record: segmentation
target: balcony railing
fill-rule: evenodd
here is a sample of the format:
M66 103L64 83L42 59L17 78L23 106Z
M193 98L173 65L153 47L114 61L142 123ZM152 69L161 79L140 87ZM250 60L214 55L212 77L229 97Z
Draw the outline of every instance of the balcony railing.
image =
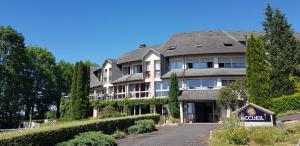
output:
M133 91L129 92L129 93L128 97L131 98L145 98L150 97L150 91Z

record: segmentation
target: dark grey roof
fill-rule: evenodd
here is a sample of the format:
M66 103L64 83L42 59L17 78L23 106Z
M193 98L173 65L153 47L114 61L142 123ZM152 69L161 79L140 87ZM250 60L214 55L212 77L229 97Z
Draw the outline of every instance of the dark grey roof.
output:
M182 93L178 98L178 100L183 101L189 100L191 101L208 100L216 100L218 98L219 90L213 89L209 90L186 90L182 91Z
M245 35L250 35L250 33L252 33L258 35L260 34L258 32L234 31L223 31L219 30L221 31L202 31L183 33L178 33L174 35L167 41L163 47L162 54L165 56L176 56L185 55L200 54L223 53L245 53L245 46L241 43L238 41L245 41ZM168 50L170 46L176 46L176 49L172 50ZM224 43L231 44L233 45L231 46L224 46ZM201 47L200 47L196 45L200 45L201 43Z
M102 84L97 77L95 73L98 71L101 71L101 68L99 67L90 67L90 86L91 88L101 86Z
M189 69L185 70L181 69L177 70L172 70L163 75L161 78L170 78L172 73L177 73L175 74L179 77L183 77L183 76L187 77L202 76L234 76L232 75L241 76L245 76L246 74L246 68L208 68L206 69Z
M151 48L159 52L161 49L161 45L154 45L156 46L151 46L143 48L139 48L125 54L117 58L117 64L121 64L129 62L137 61L141 61L144 54L150 50Z
M136 81L143 80L143 73L134 73L136 74L124 75L121 77L111 82L114 83L120 83L125 82Z

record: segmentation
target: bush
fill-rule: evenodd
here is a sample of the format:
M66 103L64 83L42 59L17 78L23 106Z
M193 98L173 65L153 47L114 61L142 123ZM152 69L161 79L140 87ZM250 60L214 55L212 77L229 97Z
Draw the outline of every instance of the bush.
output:
M57 118L56 114L57 110L51 110L47 112L47 118L49 119L53 119Z
M272 137L274 130L270 127L257 127L255 128L251 128L251 141L252 141L258 144L272 144L273 142L273 137Z
M0 133L0 145L25 145L23 144L30 145L54 145L60 142L68 140L72 138L76 135L83 132L94 131L101 131L106 134L111 134L118 129L123 130L134 124L134 121L146 119L151 119L158 123L160 115L156 114L150 114L146 115L134 116L115 118L99 120L79 121L75 121L70 123L52 126L43 127L34 129L29 129L18 131L12 132Z
M248 143L249 139L248 133L246 129L244 127L240 127L233 130L233 131L228 133L228 137L229 143L233 143L239 145L244 145Z
M292 95L284 96L272 99L272 103L273 105L272 110L277 113L288 112L286 111L300 110L300 93L296 93Z
M154 130L155 130L155 122L152 120L138 120L140 121L135 121L135 125L129 127L128 129L128 133L133 134L137 134L150 132Z
M102 119L108 118L121 117L122 115L120 112L116 111L116 109L112 106L107 106L103 108L103 109L99 114L99 118Z
M231 132L235 129L239 127L240 127L238 122L232 117L228 118L223 119L223 127L225 131L230 132Z
M75 138L70 140L66 142L63 142L56 145L58 146L116 146L117 144L112 136L103 134L104 133L98 132L87 132L83 133L78 134L80 135L75 136Z
M120 130L118 130L114 132L112 136L117 139L120 138L124 138L126 135L126 133Z
M71 102L69 100L63 99L62 98L60 105L60 118L63 119L67 119L65 120L71 119Z

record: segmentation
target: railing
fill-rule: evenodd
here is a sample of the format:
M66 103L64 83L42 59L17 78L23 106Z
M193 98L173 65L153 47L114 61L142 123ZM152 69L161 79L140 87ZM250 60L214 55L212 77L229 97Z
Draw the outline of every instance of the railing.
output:
M150 97L150 91L132 91L131 93L130 91L128 97L131 98L145 98Z

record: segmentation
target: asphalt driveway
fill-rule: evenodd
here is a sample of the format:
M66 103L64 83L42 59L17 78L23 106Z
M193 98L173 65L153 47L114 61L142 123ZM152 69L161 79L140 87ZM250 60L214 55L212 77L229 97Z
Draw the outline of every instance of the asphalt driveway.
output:
M155 132L145 134L137 135L130 135L127 137L123 139L119 139L118 142L118 146L204 146L208 145L210 132L212 129L220 127L220 125L218 124L213 123L211 124L184 124L180 126L170 126L159 128L158 131L153 131Z

